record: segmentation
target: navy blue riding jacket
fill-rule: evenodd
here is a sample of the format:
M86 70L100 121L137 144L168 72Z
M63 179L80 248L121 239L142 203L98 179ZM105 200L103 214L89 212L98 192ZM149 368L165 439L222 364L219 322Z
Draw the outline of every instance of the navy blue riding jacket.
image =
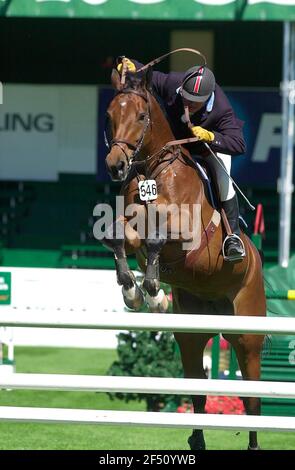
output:
M190 117L191 121L194 126L200 126L214 133L214 139L210 144L212 150L234 156L245 153L246 147L242 129L244 122L237 118L225 94L217 83L215 90L202 108ZM173 133L176 139L181 139L193 136L184 120L184 108L181 95L177 91L184 79L186 73L178 72L172 72L168 74L156 71L153 71L153 88L155 93L160 99L161 103L165 110ZM196 155L207 155L208 151L202 142L188 145L190 152ZM132 60L138 69L143 65L136 60Z

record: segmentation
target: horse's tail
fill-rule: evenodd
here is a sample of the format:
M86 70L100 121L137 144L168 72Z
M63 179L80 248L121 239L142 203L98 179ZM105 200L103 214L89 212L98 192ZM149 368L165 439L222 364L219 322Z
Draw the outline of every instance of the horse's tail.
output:
M269 334L265 336L262 348L261 357L263 358L269 356L271 352L272 344L272 335ZM270 291L275 292L270 282L263 276L264 280L265 283ZM270 312L275 315L280 315L279 312L276 312L270 309L268 305L267 310Z
M262 359L270 355L272 347L272 335L268 334L264 337L264 339L261 352L261 359Z
M262 267L264 267L265 259L263 250L258 248L258 253L259 253L262 265Z

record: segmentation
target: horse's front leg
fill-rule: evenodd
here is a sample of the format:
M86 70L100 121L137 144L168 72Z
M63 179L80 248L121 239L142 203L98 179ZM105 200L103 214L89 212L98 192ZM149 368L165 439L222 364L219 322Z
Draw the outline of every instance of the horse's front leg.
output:
M148 237L145 241L147 252L147 264L144 282L143 281L143 286L147 292L146 299L152 312L166 312L168 309L169 303L166 295L162 289L160 289L159 262L159 258L160 252L167 240L165 238L155 231L149 239Z
M136 233L123 218L119 218L108 228L106 236L102 241L104 245L111 249L114 253L114 255L118 284L122 286L122 292L125 304L130 309L137 310L144 304L144 296L142 291L137 285L135 277L128 265L126 253L126 244L130 246L128 252L140 245L140 241ZM127 242L126 239L126 233L127 235Z

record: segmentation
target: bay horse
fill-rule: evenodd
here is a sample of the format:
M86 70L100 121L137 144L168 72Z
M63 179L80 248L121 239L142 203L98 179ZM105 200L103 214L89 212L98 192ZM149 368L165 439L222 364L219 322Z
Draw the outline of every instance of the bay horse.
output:
M200 230L194 248L183 249L183 238L172 239L173 214L167 217L168 232L165 238L156 223L152 232L140 237L137 228L130 223L131 216L125 214L117 219L112 226L111 235L104 238L103 243L114 251L118 282L122 287L125 302L128 307L137 309L143 301L143 294L128 266L126 257L127 253L135 253L140 267L145 274L143 288L147 293L147 299L152 311L167 311L167 300L160 289L160 280L170 285L173 293L173 313L216 314L258 316L266 316L266 304L261 260L258 251L248 237L242 232L241 237L245 246L246 257L236 262L224 261L222 254L224 231L220 215L212 203L205 188L204 180L197 169L194 161L187 149L180 145L166 146L174 137L162 108L152 93L150 69L139 77L135 74L127 73L125 85L121 83L119 73L114 69L112 75L112 84L117 92L107 110L109 133L109 152L106 159L106 164L112 180L124 182L121 191L126 209L132 204L143 218L147 217L148 208L165 208L171 204L188 207L190 219L194 225L191 230ZM235 350L244 380L260 380L260 359L264 336L251 334L223 334L224 338L229 341ZM174 333L180 349L185 378L206 378L203 366L203 352L208 340L215 334L209 333ZM139 198L139 180L155 179L158 193L157 198L147 204ZM194 430L188 440L191 450L205 450L205 442L202 430ZM247 414L260 415L260 398L243 399ZM194 413L204 413L206 396L192 396ZM250 430L248 449L258 450L257 433ZM193 208L197 205L200 209L197 219L193 215Z

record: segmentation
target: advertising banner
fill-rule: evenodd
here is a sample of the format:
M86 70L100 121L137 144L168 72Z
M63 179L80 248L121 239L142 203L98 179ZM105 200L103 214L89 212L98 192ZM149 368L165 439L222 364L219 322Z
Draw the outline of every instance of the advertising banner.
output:
M282 129L281 106L281 97L278 91L258 90L250 90L238 91L228 90L227 95L238 117L245 122L243 130L247 146L247 150L244 156L233 157L233 168L232 173L237 182L244 186L276 187L280 172L280 166L281 146L282 140L281 133Z
M114 94L112 88L89 86L72 86L4 85L3 90L3 103L0 107L0 180L43 181L57 181L60 173L95 174L100 182L111 182L106 170L105 159L107 152L104 136L106 110ZM232 174L239 184L246 186L276 187L280 171L281 137L281 97L278 90L261 89L227 89L226 93L238 117L244 121L244 133L247 146L246 154L233 158Z
M79 173L94 174L96 170L96 140L97 88L88 86L26 85L7 85L3 84L3 103L0 107L0 179L4 180L57 181L59 173Z
M9 272L0 272L0 306L3 305L9 305L11 302L11 273Z

